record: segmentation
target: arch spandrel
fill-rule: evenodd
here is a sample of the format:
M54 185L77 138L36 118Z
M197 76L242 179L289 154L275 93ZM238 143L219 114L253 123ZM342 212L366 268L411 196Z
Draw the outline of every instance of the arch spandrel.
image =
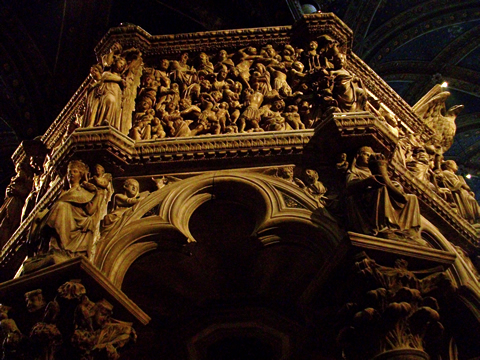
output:
M145 241L151 243L154 236L157 243L173 241L179 245L197 241L191 232L189 223L193 213L203 205L211 201L225 201L248 209L254 220L254 226L249 236L258 239L265 247L295 238L292 243L301 243L323 259L328 257L328 252L335 251L335 245L339 243L344 235L344 231L326 209L318 209L314 201L302 190L292 183L263 174L255 172L227 171L219 171L196 176L176 182L152 193L123 217L118 224L118 229L112 229L105 237L100 239L94 261L117 286L128 269L124 264L131 264L136 256L143 254L149 246L134 246ZM282 194L286 194L303 207L287 207ZM159 209L156 215L144 217L154 207Z

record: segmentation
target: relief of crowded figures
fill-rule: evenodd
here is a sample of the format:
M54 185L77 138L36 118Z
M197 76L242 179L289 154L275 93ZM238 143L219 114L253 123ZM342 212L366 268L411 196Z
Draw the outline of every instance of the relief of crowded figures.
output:
M155 66L143 66L140 51L133 49L124 50L117 42L102 59L103 64L94 65L91 70L93 81L88 90L86 108L82 123L83 127L110 125L136 140L159 139L169 137L292 130L311 128L332 112L365 111L367 100L367 93L359 79L343 68L346 58L339 43L326 34L310 42L305 49L295 48L288 44L279 46L269 44L262 47L252 46L231 52L222 49L215 53L182 53L175 59L162 58Z

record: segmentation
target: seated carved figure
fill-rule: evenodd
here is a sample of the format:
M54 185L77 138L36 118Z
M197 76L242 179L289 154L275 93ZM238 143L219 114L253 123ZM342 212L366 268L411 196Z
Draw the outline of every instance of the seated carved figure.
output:
M66 258L77 255L84 255L89 256L93 245L94 236L99 226L102 203L104 199L105 189L97 187L92 183L87 182L88 167L81 161L73 160L68 165L67 175L68 189L61 194L58 199L48 211L38 215L31 230L29 242L34 248L30 250L36 255L54 254Z
M129 178L125 180L123 186L124 192L115 194L113 199L114 205L113 210L103 218L102 223L102 232L109 229L115 222L117 222L126 211L148 195L148 192L140 193L139 190L139 184L137 180Z
M456 175L458 167L454 160L447 160L442 165L442 172L436 175L436 179L439 186L450 190L457 209L458 214L471 223L480 223L480 207L475 198L474 194L463 178L463 177Z
M420 215L418 199L415 195L404 193L399 184L394 183L389 179L387 171L387 164L381 155L374 154L370 147L361 147L357 153L347 174L346 182L347 190L347 211L351 230L364 234L392 238L398 238L411 239L419 241ZM378 167L372 172L370 167Z

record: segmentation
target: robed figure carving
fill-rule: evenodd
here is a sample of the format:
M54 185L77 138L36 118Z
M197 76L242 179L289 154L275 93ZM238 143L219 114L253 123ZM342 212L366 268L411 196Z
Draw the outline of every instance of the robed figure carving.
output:
M421 220L417 196L410 194L405 194L400 185L391 181L387 172L387 162L381 154L375 154L370 147L361 147L357 153L347 174L346 182L347 190L347 202L348 216L351 230L364 234L396 239L400 238L420 241L419 233Z
M49 210L39 215L32 228L30 235L31 255L50 255L50 259L43 259L47 262L51 260L55 263L63 259L79 255L90 256L92 249L95 234L99 227L102 202L105 197L105 189L98 187L87 181L88 168L82 161L74 160L69 163L67 173L68 190L64 191ZM49 264L38 264L41 266Z
M462 176L457 175L458 167L455 161L451 160L447 160L442 165L442 171L436 175L436 179L441 189L448 189L451 193L459 215L461 216L471 223L475 224L480 222L480 206L476 200L475 195Z

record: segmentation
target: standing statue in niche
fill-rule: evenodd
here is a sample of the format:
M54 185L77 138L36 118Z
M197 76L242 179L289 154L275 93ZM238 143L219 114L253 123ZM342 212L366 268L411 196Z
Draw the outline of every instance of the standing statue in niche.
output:
M23 162L16 165L16 175L11 180L9 185L7 186L5 199L3 204L0 209L0 249L3 247L20 224L22 209L28 195L32 189L33 181L33 175L32 170L28 163Z
M137 49L133 48L122 51L122 47L118 44L114 44L112 51L101 58L104 65L103 72L99 81L93 84L91 88L88 90L86 108L83 124L84 127L99 126L112 126L126 135L132 126L132 115L135 105L135 100L143 66L143 61L140 53ZM95 76L95 67L94 65L92 76Z
M89 257L91 253L95 234L98 230L102 205L105 201L105 194L107 190L88 181L88 168L82 161L74 160L68 164L67 177L68 189L61 194L50 210L39 214L31 229L29 241L31 247L30 254L38 256L28 260L24 264L25 271L33 270L44 265L42 261L47 263L51 261L55 262L75 256L82 255Z
M419 234L421 220L418 200L416 196L411 194L405 194L399 183L391 182L387 170L387 162L381 154L375 154L370 147L362 147L358 151L347 174L346 180L347 194L347 212L351 230L364 234L396 239L408 239L423 243Z
M102 67L98 64L96 64L91 67L90 71L90 75L92 79L92 82L89 86L87 90L86 103L86 107L85 112L83 118L83 127L93 127L95 123L95 117L99 106L100 100L101 91L98 91L98 87L101 83L102 75Z
M94 117L95 119L94 126L110 125L120 130L121 113L122 91L126 84L125 80L122 75L126 68L127 64L126 59L122 57L117 57L113 63L110 71L106 71L102 74L101 83L97 88L98 106ZM95 104L87 104L87 109L90 105L93 109Z

